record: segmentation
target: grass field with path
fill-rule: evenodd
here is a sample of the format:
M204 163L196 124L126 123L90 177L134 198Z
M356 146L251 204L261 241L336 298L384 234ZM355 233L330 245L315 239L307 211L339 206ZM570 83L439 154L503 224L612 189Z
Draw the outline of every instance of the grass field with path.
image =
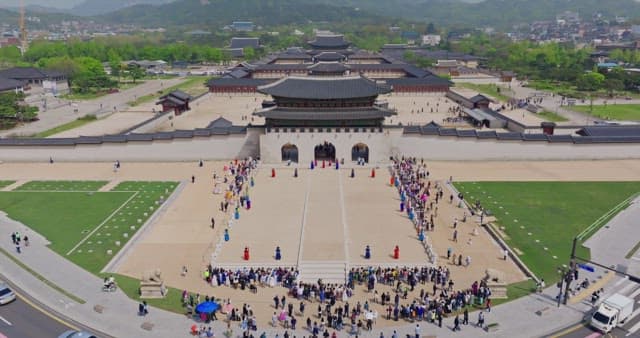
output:
M84 191L88 192L97 191L102 187L108 183L108 181L30 181L15 188L14 191L69 191L67 192Z
M180 90L185 92L190 95L195 96L207 92L207 88L204 83L211 77L201 76L193 76L186 79L186 80L179 84L169 87L157 92L139 97L135 100L127 103L128 105L134 107L151 101L171 92L176 90Z
M15 181L5 180L0 180L0 189L4 188L14 183L15 183Z
M0 209L8 214L10 218L22 222L51 241L50 248L85 269L96 274L101 270L170 195L177 186L177 182L123 182L108 192L96 192L107 182L97 181L35 181L26 183L19 188L27 187L31 190L0 192Z
M503 102L506 102L510 100L510 96L504 95L510 90L506 88L501 86L500 87L494 84L480 84L461 82L463 83L456 83L455 86L457 86L477 91L480 93L491 96L492 97ZM499 87L500 93L498 90Z
M86 115L69 122L55 127L35 134L31 137L38 138L44 138L58 134L63 132L69 130L75 129L98 120L95 115Z
M553 112L548 111L544 111L537 114L536 115L548 121L555 122L563 122L568 121L568 119L564 117Z
M640 121L640 105L636 104L609 104L605 105L594 105L592 113L590 105L572 106L569 108L572 110L588 114L599 118L613 120L623 120Z
M570 256L573 238L612 208L640 190L640 182L460 182L455 184L456 188L464 194L466 200L472 202L479 200L485 208L491 211L497 218L497 225L504 228L505 240L516 252L521 252L519 257L534 273L547 281L547 285L559 279L557 268L563 264L567 264ZM577 255L584 258L590 257L588 248L578 245Z

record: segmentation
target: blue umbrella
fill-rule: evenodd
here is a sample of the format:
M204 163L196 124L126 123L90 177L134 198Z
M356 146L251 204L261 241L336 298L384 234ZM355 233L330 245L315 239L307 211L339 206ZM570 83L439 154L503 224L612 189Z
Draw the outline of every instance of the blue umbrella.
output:
M216 311L221 307L218 303L210 301L209 301L198 304L196 307L196 312L201 313L212 313Z

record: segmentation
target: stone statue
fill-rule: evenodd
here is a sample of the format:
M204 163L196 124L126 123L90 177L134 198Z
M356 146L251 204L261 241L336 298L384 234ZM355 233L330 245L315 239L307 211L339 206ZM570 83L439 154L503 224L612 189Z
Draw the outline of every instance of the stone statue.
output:
M167 294L167 289L164 285L161 272L159 269L152 271L148 271L143 274L140 284L140 298L162 298Z

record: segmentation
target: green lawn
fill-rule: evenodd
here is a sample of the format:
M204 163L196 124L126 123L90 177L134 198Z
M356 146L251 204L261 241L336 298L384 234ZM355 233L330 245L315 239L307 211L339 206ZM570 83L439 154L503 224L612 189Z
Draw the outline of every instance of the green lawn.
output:
M0 180L0 189L4 188L16 182L14 181L4 180Z
M86 191L86 192L97 191L102 187L108 183L108 181L30 181L18 187L13 191Z
M177 186L176 182L123 182L109 192L68 192L22 191L0 192L0 210L7 212L10 217L27 225L47 238L51 243L51 249L87 270L97 274L140 228ZM47 187L51 189L82 188L89 183L97 190L105 182L63 182L57 181L49 183L40 181L26 184L35 188Z
M182 291L168 286L168 292L165 298L159 299L145 299L150 306L177 313L185 314L186 310L183 306L181 297ZM141 301L139 292L140 280L135 278L117 274L112 275L116 280L118 287L130 298L137 301ZM101 274L102 277L111 276L111 274Z
M97 117L94 115L86 115L70 122L52 128L33 135L33 137L38 138L45 138L62 132L80 127L97 120Z
M500 87L494 84L478 84L468 83L455 83L455 86L457 86L477 91L478 92L492 97L503 102L506 102L510 100L510 96L504 94L510 90L506 88L501 86ZM498 93L498 87L500 91Z
M208 90L204 83L211 77L205 76L192 76L187 78L184 82L164 89L155 93L150 94L139 97L135 100L127 103L132 107L140 105L151 101L157 99L162 96L172 91L177 90L181 90L193 96L196 96L200 94L204 93Z
M544 111L536 115L548 121L555 122L564 122L569 120L565 118L565 117L549 111Z
M558 280L557 266L568 263L573 238L612 208L634 194L640 192L640 182L463 182L454 184L470 203L478 200L496 216L498 225L505 228L506 242L513 248L521 252L520 258L537 276L545 279L548 285ZM579 245L576 255L589 259L588 249Z
M605 105L594 105L592 114L590 105L576 106L569 107L570 109L592 115L603 119L618 120L632 120L636 121L640 120L640 105L636 104L609 104Z

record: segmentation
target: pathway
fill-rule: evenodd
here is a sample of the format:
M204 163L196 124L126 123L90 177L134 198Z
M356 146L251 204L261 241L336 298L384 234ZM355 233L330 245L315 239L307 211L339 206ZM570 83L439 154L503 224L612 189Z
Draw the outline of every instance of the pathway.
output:
M67 101L69 104L43 111L38 114L39 120L8 130L0 131L0 137L6 137L18 135L25 136L32 135L72 121L88 114L101 115L109 113L115 110L122 110L128 107L127 103L137 98L180 83L184 81L184 77L166 80L149 80L143 84L117 93L107 95L96 99L76 102L77 107L71 105L71 101ZM78 112L73 112L76 108Z

